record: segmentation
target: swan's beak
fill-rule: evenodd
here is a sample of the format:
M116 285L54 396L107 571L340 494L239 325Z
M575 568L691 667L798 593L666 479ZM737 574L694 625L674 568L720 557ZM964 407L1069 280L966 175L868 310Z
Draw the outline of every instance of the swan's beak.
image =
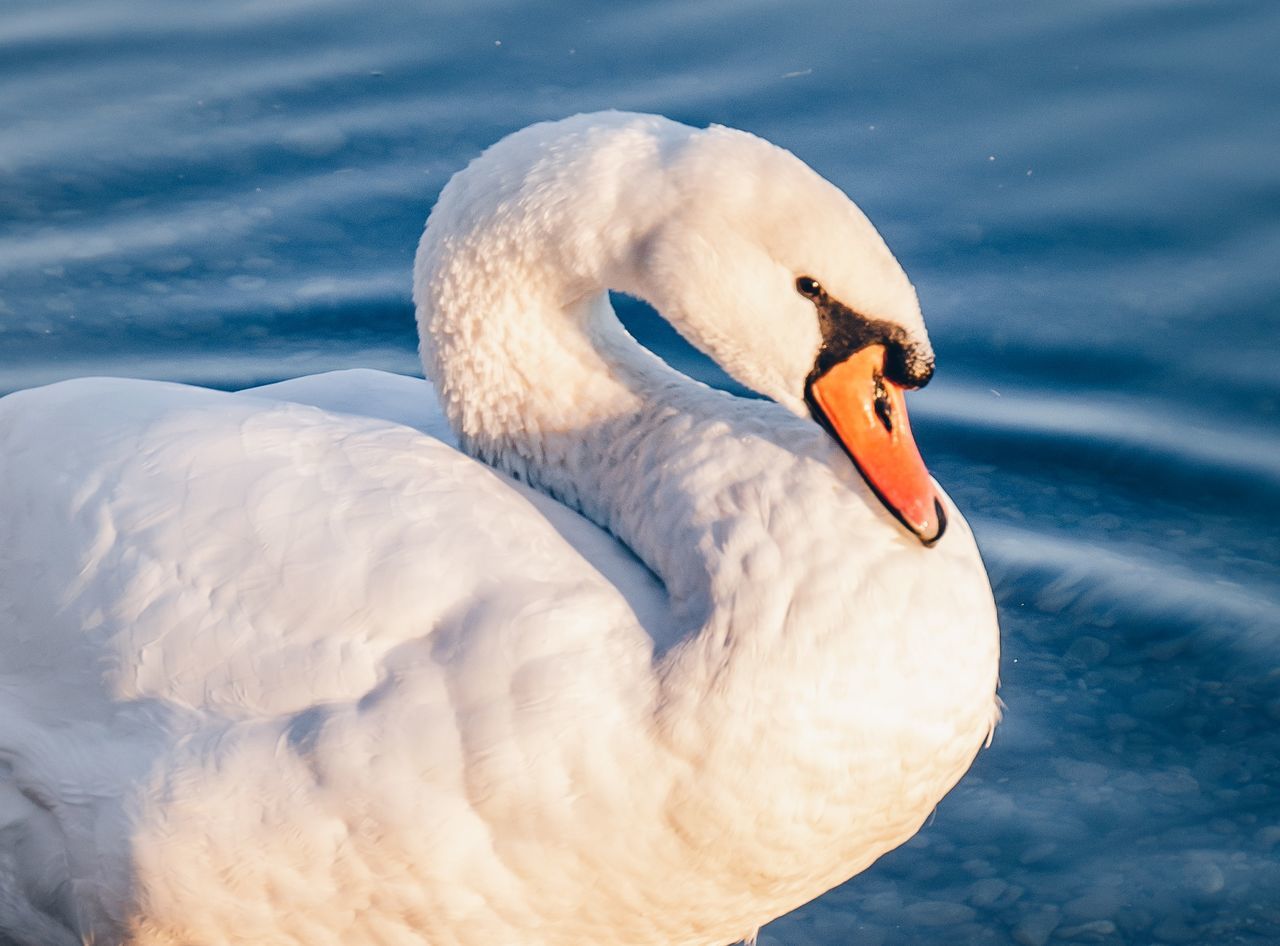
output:
M885 347L873 344L860 351L809 380L805 398L816 419L840 442L866 481L888 509L928 547L936 543L946 529L946 518L942 505L910 431L903 388L884 377Z

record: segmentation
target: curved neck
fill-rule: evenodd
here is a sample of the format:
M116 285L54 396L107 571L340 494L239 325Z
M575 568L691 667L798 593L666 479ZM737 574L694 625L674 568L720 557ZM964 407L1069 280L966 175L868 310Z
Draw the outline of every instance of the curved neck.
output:
M557 498L620 537L664 581L678 613L691 617L699 610L695 542L648 543L640 510L652 509L654 497L637 497L633 491L646 488L643 461L662 463L661 419L674 413L663 393L679 389L705 397L710 393L672 370L627 335L608 302L608 288L645 296L641 269L646 235L656 223L665 200L664 151L678 146L693 130L664 120L620 116L616 127L585 127L578 137L558 136L549 158L535 159L517 174L506 174L496 159L456 177L442 192L420 245L415 266L415 291L424 366L466 451ZM536 125L503 144L508 150L526 136L535 156L542 148Z
M798 465L837 458L838 476L859 493L866 489L820 428L769 402L741 400L707 388L668 367L628 335L608 302L608 288L650 298L643 271L648 237L673 198L664 182L664 165L693 131L658 118L641 122L631 115L614 127L590 127L575 138L558 131L554 150L511 175L487 154L445 188L432 214L415 262L415 291L424 365L465 450L553 496L617 535L663 582L670 598L676 625L657 643L660 650L679 639L686 654L698 647L720 648L749 637L756 657L767 660L762 642L782 633L794 578L806 574L810 551L802 533L778 536L773 511L795 504L802 483L777 475ZM786 545L789 568L765 581L743 580L744 561L753 568ZM854 503L853 518L872 523L877 514ZM830 472L811 486L821 494L830 490ZM675 673L682 660L672 654L664 673ZM864 560L857 554L842 564L853 572Z

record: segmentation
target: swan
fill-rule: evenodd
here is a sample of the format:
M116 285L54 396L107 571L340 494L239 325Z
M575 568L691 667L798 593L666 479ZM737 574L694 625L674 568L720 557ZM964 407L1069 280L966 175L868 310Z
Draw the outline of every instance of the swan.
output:
M998 628L989 584L968 524L927 472L912 441L902 392L928 381L934 360L913 287L871 224L846 196L787 151L742 131L612 111L535 125L502 139L450 180L430 215L414 264L414 296L427 382L368 371L344 372L231 393L157 382L87 378L14 393L0 403L0 943L62 944L427 944L431 945L730 944L848 878L911 836L988 740L997 719ZM765 400L733 397L683 377L631 339L609 305L610 288L646 299L688 339Z

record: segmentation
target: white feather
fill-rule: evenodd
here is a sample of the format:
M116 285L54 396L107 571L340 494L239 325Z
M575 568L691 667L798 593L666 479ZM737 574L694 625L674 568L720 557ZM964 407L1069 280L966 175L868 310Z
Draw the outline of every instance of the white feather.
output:
M950 504L948 535L926 550L886 513L834 442L802 413L799 388L819 344L812 309L791 288L797 267L811 268L863 312L894 322L927 346L913 291L876 232L846 198L789 154L739 131L690 129L655 117L609 113L529 128L497 145L450 182L434 211L416 261L415 293L429 383L371 372L343 372L230 394L160 383L89 379L18 393L0 403L0 936L16 943L175 944L720 944L732 942L850 876L911 835L965 769L994 724L998 640L990 591L968 527ZM781 402L735 400L676 375L627 337L607 304L606 287L641 294L739 379ZM457 443L524 484L458 452Z

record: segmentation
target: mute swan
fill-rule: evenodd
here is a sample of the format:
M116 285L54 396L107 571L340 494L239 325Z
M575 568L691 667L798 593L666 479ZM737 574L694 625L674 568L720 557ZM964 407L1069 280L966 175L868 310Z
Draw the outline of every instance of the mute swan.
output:
M234 394L161 383L90 378L17 393L0 403L0 940L20 944L432 944L727 944L840 883L910 836L968 766L996 722L997 625L989 586L968 526L927 474L911 439L901 391L927 381L933 360L913 288L874 229L849 199L787 152L739 130L694 129L654 116L605 113L532 126L497 143L449 182L432 213L415 261L414 293L428 383L367 372L343 373ZM625 334L608 303L607 287L647 298L692 342L769 401L737 399L681 377Z

